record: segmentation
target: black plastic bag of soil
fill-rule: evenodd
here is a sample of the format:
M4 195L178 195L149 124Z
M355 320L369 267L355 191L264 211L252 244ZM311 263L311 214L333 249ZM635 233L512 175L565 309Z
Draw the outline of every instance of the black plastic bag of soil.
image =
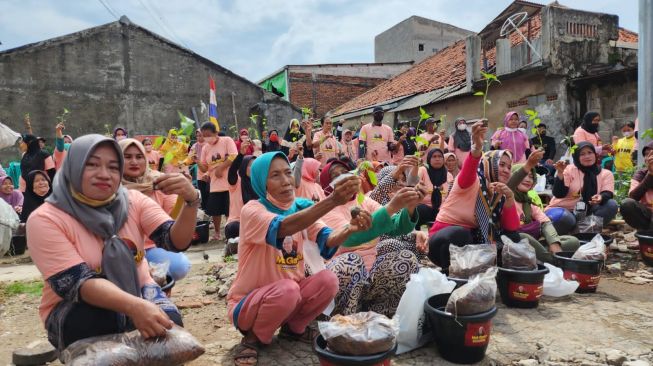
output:
M453 278L468 279L475 275L485 272L487 269L496 265L496 248L489 244L472 244L461 247L451 244L449 245L450 256L449 277Z
M501 239L504 245L501 252L502 266L504 268L523 271L531 271L537 269L537 261L535 249L529 244L528 239L521 239L519 242L515 243L505 236L501 236Z
M497 286L495 277L498 269L495 267L491 267L481 274L473 276L467 283L452 292L445 307L445 311L457 316L462 315L471 315L485 312L491 310L495 305L495 301Z
M369 311L371 312L361 312L345 316L341 315L336 315L331 318L330 321L318 322L318 326L321 334L327 342L328 348L335 353L343 355L370 355L388 351L394 346L398 330L397 319L390 319L384 315Z
M182 328L175 325L172 329L168 330L165 337L156 338L145 340L137 330L126 333L115 334L93 337L79 340L68 346L62 353L60 358L66 365L79 366L134 366L139 365L162 366L172 366L181 365L197 358L205 352L204 347L188 332Z

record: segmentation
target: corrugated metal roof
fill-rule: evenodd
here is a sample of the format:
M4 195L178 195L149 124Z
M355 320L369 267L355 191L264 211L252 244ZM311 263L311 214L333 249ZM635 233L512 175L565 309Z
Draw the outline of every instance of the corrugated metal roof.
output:
M416 108L436 102L451 97L467 93L465 85L456 85L454 86L446 87L422 94L418 94L410 98L395 108L388 112L397 112Z

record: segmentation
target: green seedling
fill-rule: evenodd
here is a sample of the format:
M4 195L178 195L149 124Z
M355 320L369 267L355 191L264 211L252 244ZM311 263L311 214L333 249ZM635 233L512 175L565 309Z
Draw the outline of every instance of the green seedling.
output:
M63 108L63 110L62 114L59 115L55 118L57 119L59 123L65 124L67 117L68 114L70 114L70 112L67 108ZM29 114L28 113L27 118L29 118Z
M495 74L487 73L481 71L481 74L486 84L485 91L478 91L472 95L477 96L483 96L483 119L487 118L486 117L486 107L491 104L491 100L488 97L489 90L490 86L494 83L500 83L500 81Z
M303 119L307 119L313 116L313 112L311 108L307 107L302 107L301 110Z
M533 122L534 127L531 130L532 133L538 137L540 143L540 147L543 147L543 142L541 137L537 129L540 124L541 124L541 120L538 116L538 112L534 110L528 109L526 109L525 112L528 116L528 121Z

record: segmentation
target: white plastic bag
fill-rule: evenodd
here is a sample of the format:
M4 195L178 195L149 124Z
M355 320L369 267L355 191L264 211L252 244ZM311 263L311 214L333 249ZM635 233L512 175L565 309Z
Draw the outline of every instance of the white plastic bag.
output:
M12 230L15 230L20 225L19 217L11 205L0 199L0 257L4 256L8 251L9 251L12 237Z
M14 131L3 123L0 123L0 149L13 146L17 143L16 142L21 136L19 133Z
M537 174L537 182L534 188L535 191L539 193L545 191L546 187L546 176Z
M404 353L420 347L433 339L432 331L428 327L424 312L424 304L427 299L435 295L446 293L451 293L456 285L454 281L449 281L444 274L431 268L420 268L419 272L411 275L408 283L399 303L397 310L393 319L396 319L399 325L399 330L397 336L397 344L398 342L397 354Z
M326 269L324 261L320 253L317 243L312 241L308 239L308 235L306 230L302 231L303 243L303 251L304 261L306 266L311 274L314 275L321 271ZM335 302L333 299L331 302L323 312L323 314L329 316L335 307Z
M606 248L603 237L597 233L591 241L585 244L580 246L577 251L573 254L572 259L591 260L596 260L603 261L607 258L606 252Z
M554 297L561 297L573 294L579 286L579 283L575 281L565 280L564 278L562 269L545 262L544 264L550 271L545 275L543 285L543 295Z

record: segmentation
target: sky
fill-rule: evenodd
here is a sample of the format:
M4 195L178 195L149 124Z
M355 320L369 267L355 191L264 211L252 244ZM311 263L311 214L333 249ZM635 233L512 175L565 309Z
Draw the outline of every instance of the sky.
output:
M355 63L374 62L374 36L414 14L478 32L512 2L507 0L246 0L0 0L0 51L109 23L124 15L137 24L176 42L250 80L256 82L288 64ZM619 15L621 27L638 32L638 0L560 0L561 4L573 8ZM535 1L545 4L550 1Z

